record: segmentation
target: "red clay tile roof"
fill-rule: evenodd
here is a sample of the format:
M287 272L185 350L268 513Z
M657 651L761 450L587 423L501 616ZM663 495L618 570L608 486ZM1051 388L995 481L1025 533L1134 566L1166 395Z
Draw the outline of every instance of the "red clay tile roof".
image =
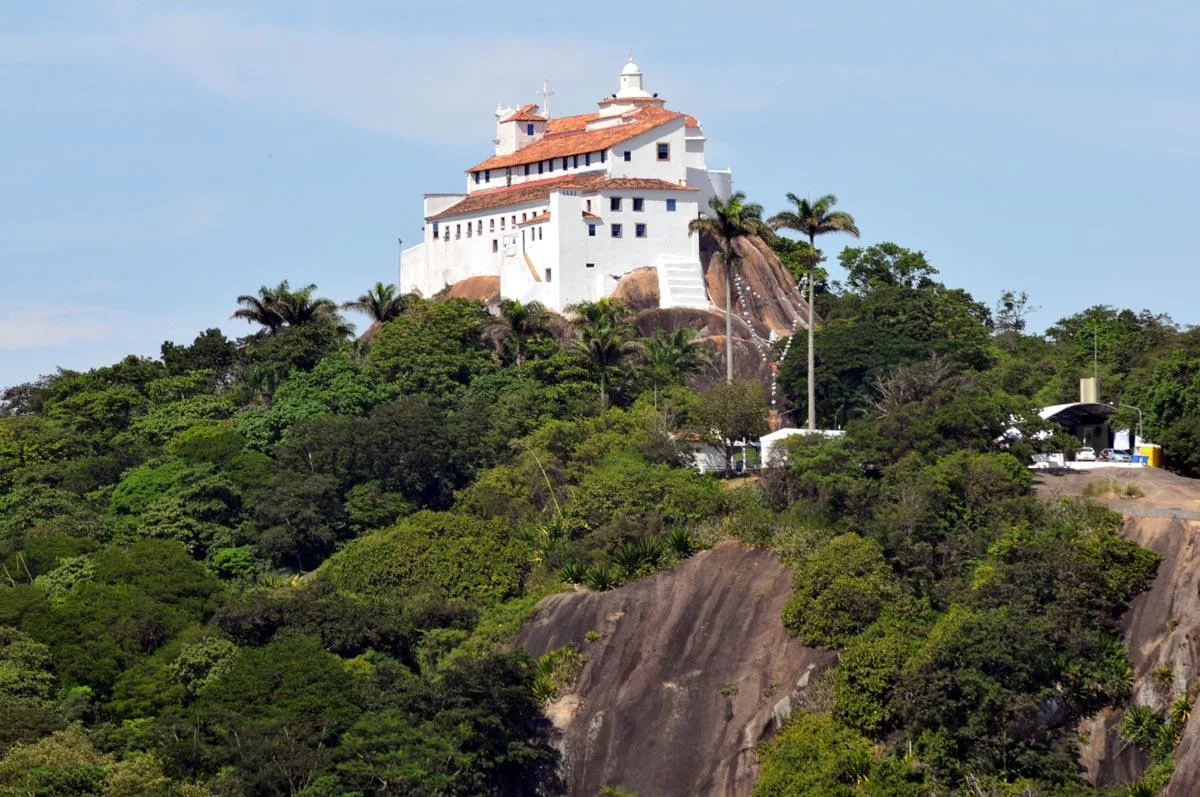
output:
M501 121L506 122L520 121L528 122L547 121L546 117L539 115L535 110L539 107L535 104L527 104L508 117Z
M545 212L529 218L526 220L522 221L517 225L520 226L541 222L549 220L551 216L551 212Z
M697 189L657 179L643 178L609 178L602 172L593 172L525 183L510 187L502 187L474 192L456 204L437 214L427 217L427 220L434 220L492 209L547 199L553 189L570 188L591 192L602 190L649 190L672 191L697 191Z
M578 117L569 117L571 126L558 125L561 132L549 132L540 139L511 154L494 156L470 168L468 172L532 163L548 159L604 150L642 134L669 122L682 118L682 114L647 104L635 111L620 115L624 122L588 132L584 127L588 121L576 128Z
M685 126L689 128L698 129L700 128L700 124L696 118L690 115L685 115Z
M598 112L593 112L576 115L549 119L545 133L549 135L582 131L587 124L600 118Z
M598 215L585 211L581 214L583 219L592 220L599 220L600 218Z

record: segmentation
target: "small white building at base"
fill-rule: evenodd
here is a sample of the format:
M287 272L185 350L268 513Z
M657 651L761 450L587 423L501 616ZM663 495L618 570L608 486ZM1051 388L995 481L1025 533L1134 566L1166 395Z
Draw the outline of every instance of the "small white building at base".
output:
M571 305L610 296L621 277L639 267L653 266L658 272L661 307L709 307L697 237L688 234L688 221L707 211L710 197L728 198L732 191L732 173L706 169L702 128L694 118L665 108L665 101L644 90L642 73L631 58L620 74L619 91L599 102L597 112L559 118L543 116L536 105L496 110L495 154L467 170L467 191L462 194L425 194L423 242L401 252L400 290L430 296L463 279L478 276L499 276L501 297L536 302L560 312Z

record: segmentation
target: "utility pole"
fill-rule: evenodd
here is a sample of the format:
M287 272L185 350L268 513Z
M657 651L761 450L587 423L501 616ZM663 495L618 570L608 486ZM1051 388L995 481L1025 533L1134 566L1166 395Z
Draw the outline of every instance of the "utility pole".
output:
M402 281L402 239L398 237L398 247L397 280L397 294L403 294Z

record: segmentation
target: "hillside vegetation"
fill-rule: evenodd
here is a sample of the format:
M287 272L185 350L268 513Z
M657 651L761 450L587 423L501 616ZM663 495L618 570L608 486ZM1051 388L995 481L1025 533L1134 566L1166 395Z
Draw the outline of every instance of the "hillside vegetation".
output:
M767 430L768 389L756 381L723 382L721 362L686 328L639 337L628 310L611 300L582 305L571 324L536 307L505 302L494 316L480 302L397 297L380 285L351 305L374 322L367 338L355 342L334 303L284 284L239 298L238 315L261 328L236 342L210 328L189 344L164 343L160 358L131 358L84 373L62 371L3 392L0 444L0 795L558 794L564 787L554 729L540 709L568 683L588 651L549 652L537 661L506 646L542 596L575 586L603 592L669 567L726 537L772 549L795 570L795 589L781 616L800 643L840 650L826 703L796 717L761 753L760 795L1081 792L1074 730L1079 719L1106 706L1124 710L1131 678L1117 623L1129 600L1153 579L1156 556L1119 537L1116 515L1078 500L1038 503L1023 465L1027 442L1001 452L994 441L1036 404L1068 398L1098 335L1106 397L1139 405L1177 468L1200 468L1200 339L1160 316L1097 307L1057 323L1045 336L1024 334L1021 302L1010 296L995 315L963 291L944 287L921 254L887 244L843 251L844 284L817 275L817 418L849 427L845 439L794 443L784 465L743 486L693 472L683 441L752 438ZM779 410L804 396L803 347L780 342ZM1167 727L1186 704L1132 714L1143 730ZM814 262L780 239L773 244L801 274Z

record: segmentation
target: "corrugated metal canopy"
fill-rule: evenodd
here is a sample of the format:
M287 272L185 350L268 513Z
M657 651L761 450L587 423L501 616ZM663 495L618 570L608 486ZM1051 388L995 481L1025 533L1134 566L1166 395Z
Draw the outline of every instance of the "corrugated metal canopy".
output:
M1116 408L1108 404L1085 402L1075 402L1046 407L1039 411L1039 416L1045 420L1051 420L1067 427L1074 427L1084 425L1096 425L1104 422L1116 412Z

